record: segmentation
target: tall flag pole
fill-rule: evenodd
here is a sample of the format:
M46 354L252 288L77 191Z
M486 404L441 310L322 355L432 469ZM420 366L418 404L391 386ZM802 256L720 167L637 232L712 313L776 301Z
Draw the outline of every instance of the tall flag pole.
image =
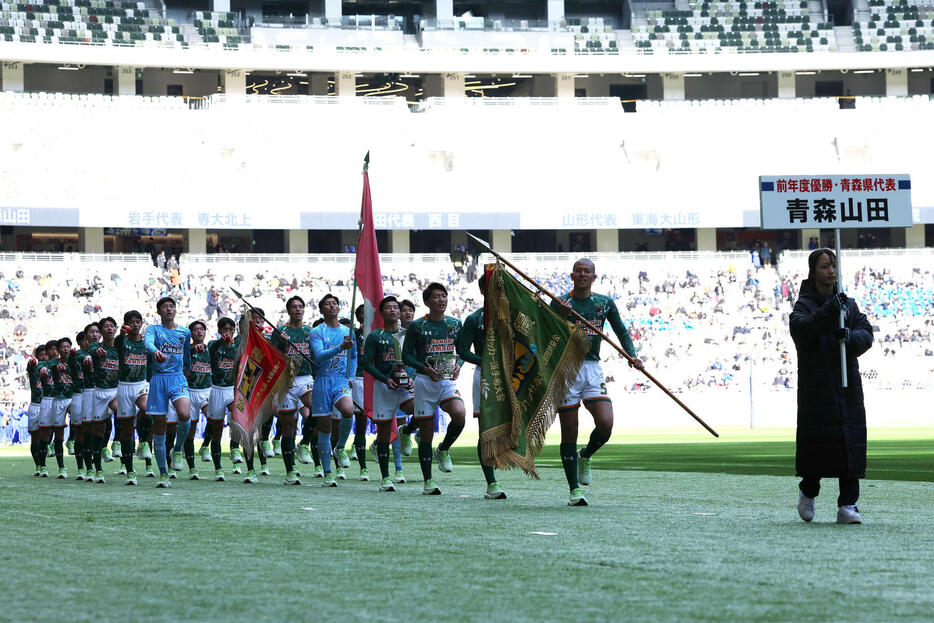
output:
M367 152L364 162L363 173L363 191L360 222L361 230L357 250L354 274L354 280L359 289L364 300L363 339L374 330L382 328L383 324L381 315L377 313L379 303L383 297L382 281L376 233L372 210L372 203L368 176L369 152ZM373 377L364 373L364 408L367 416L372 417Z

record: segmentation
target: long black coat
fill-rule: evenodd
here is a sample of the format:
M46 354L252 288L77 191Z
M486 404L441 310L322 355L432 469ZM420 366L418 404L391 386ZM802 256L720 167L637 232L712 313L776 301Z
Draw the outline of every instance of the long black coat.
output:
M796 472L798 476L864 478L866 468L866 426L863 394L857 358L871 347L873 340L872 327L851 298L847 300L845 326L850 329L850 340L846 347L848 388L841 388L840 356L838 338L839 312L830 297L823 297L809 280L804 280L790 318L790 331L796 347L798 363Z

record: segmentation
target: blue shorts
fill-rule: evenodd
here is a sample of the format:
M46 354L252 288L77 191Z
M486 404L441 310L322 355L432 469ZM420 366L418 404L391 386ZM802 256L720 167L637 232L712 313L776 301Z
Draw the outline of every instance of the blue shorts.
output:
M156 374L152 375L149 386L149 393L146 412L152 415L168 415L168 404L182 397L189 398L188 382L184 375L180 374Z
M340 399L345 396L351 397L351 389L346 377L334 375L327 375L325 376L319 376L315 378L312 390L312 416L317 417L331 416L333 408Z

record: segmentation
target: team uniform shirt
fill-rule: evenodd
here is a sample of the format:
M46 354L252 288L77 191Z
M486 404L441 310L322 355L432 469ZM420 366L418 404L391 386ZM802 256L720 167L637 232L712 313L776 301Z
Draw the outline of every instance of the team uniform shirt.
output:
M191 422L197 422L200 418L201 411L208 405L212 383L212 371L209 351L206 344L204 351L199 353L192 349L191 356L191 364L187 378L189 389Z
M120 357L118 349L114 346L108 346L100 342L88 348L89 355L85 358L86 366L89 359L93 370L92 374L95 387L90 420L97 421L102 421L106 419L110 403L117 395L117 389L119 381ZM97 356L96 351L103 349L103 356ZM86 410L84 421L88 421Z
M278 411L283 414L295 411L298 418L298 411L302 406L301 397L313 390L312 364L300 355L304 355L310 358L310 351L309 338L312 327L305 325L297 328L287 324L277 328L270 339L271 343L287 356L294 359L298 358L300 362L292 386L279 404Z
M184 370L189 369L191 364L191 354L190 350L191 336L189 329L180 326L170 329L160 325L151 325L147 327L144 341L146 349L149 354L160 351L168 358L163 362L153 361L147 412L154 415L167 415L169 402L174 402L179 399L189 397L187 381L184 375Z
M356 340L351 340L351 349L340 349L345 337L350 336L350 328L343 325L333 328L323 323L311 330L308 341L311 354L316 366L315 379L312 394L312 416L319 417L332 415L332 411L337 402L345 396L352 396L348 379L355 376L357 365L357 351Z
M118 418L135 418L137 409L136 401L140 395L148 394L149 388L148 378L150 374L150 358L143 339L137 340L131 340L127 335L120 335L115 340L115 345L120 355L120 364L118 390Z
M214 340L209 343L207 349L210 363L212 384L208 409L208 419L215 420L224 420L227 412L227 406L233 402L233 386L237 370L239 341L242 338L238 337L229 345L222 340Z
M465 361L475 365L472 387L473 416L479 416L481 395L481 373L482 355L485 338L485 324L484 320L485 310L480 308L468 316L464 321L463 326L455 338L456 349L459 357Z
M569 390L559 411L577 408L582 400L586 403L600 400L609 401L602 369L600 365L600 347L603 339L591 329L572 316L568 319L579 325L589 341L590 348L580 369L577 378ZM559 297L560 301L569 301L572 309L600 330L605 332L604 328L607 320L620 341L625 352L631 356L635 357L635 349L628 331L621 320L617 307L613 299L605 295L593 294L587 298L575 298L571 292ZM551 307L558 312L561 307L556 301L552 301Z
M39 423L40 427L51 427L55 408L56 390L56 385L53 373L53 367L58 364L58 359L42 362L37 366L39 373L42 390L42 399L40 403L40 411Z
M381 328L372 332L365 338L363 352L360 358L360 368L370 374L376 381L373 388L373 419L379 421L392 419L395 415L397 409L407 402L413 399L412 391L402 386L392 391L384 384L394 373L397 366L401 361L397 359L397 351L401 355L401 346L393 333Z
M39 366L44 362L38 362L33 368L27 368L27 377L30 387L30 391L31 397L27 415L27 426L30 433L37 431L40 427L40 415L41 403L43 396L42 383L39 374Z
M413 321L407 328L403 345L403 361L416 369L414 418L433 418L438 407L452 399L461 400L460 395L452 379L442 379L436 382L421 371L427 364L427 357L439 355L456 355L455 339L462 326L458 319L446 315L442 321L432 321L427 315ZM457 365L462 363L458 358Z

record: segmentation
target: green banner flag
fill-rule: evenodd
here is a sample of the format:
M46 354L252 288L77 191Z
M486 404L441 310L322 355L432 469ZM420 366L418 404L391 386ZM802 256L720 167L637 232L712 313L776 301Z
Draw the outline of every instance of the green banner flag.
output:
M574 381L587 351L584 335L579 328L558 316L549 306L504 270L500 263L487 272L486 330L481 369L481 403L479 420L481 448L484 463L501 469L520 468L533 478L538 478L534 460L541 449L546 433L556 416L556 410Z

